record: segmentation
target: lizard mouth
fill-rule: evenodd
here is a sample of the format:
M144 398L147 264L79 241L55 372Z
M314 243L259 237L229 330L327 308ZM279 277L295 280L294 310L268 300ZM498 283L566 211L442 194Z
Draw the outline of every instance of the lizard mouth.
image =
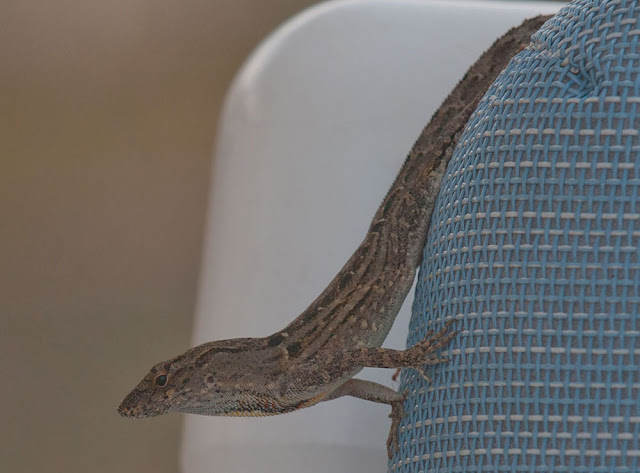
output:
M146 417L145 415L138 411L132 408L127 407L123 407L121 404L118 409L118 412L122 417L136 419Z
M137 407L131 403L131 393L122 401L118 408L118 412L122 417L129 418L134 418L134 419L146 417L141 409Z
M150 417L152 417L166 413L167 409L160 403L151 403L145 402L145 396L141 394L138 390L134 390L127 395L118 407L118 413L123 417L135 419Z

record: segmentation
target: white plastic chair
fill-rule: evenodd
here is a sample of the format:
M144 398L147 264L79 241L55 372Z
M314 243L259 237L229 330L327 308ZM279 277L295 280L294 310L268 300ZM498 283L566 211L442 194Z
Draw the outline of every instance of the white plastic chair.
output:
M469 65L501 34L525 18L558 10L558 3L406 0L349 0L324 3L303 12L277 30L261 44L239 72L229 92L220 125L214 161L205 248L193 340L195 344L216 339L267 335L285 326L317 296L359 244L378 205L423 126ZM383 472L387 464L385 442L389 427L388 406L343 398L290 414L263 419L186 416L181 461L183 473L242 472ZM403 349L413 294L409 296L385 345ZM365 377L391 385L389 370L365 371Z

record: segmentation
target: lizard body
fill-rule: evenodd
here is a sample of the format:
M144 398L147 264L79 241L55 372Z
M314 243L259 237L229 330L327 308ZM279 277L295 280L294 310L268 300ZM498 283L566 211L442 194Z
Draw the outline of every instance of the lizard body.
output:
M430 218L445 170L460 135L483 94L513 56L529 44L530 37L549 17L538 16L509 31L494 43L469 70L439 108L421 134L375 215L362 243L327 287L307 309L282 330L264 338L244 338L209 342L190 349L178 356L154 366L138 385L123 400L118 410L122 416L135 418L155 416L173 411L209 415L254 416L281 414L347 395L391 405L393 422L388 442L389 454L394 445L402 409L403 396L380 384L352 378L364 367L398 368L411 367L421 371L422 366L447 361L435 355L437 351L448 344L456 333L448 331L451 319L439 333L430 331L420 344L403 351L380 348L412 284L420 262Z

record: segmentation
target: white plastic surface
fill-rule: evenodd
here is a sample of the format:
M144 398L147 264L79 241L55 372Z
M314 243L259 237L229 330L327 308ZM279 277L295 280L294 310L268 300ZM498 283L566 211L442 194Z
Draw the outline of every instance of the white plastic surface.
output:
M216 147L204 255L193 342L197 344L214 339L268 335L289 323L320 293L361 241L372 217L412 145L432 113L470 65L499 35L534 14L555 12L561 5L535 2L482 2L387 0L358 0L326 2L293 18L263 42L237 76L227 98ZM286 415L266 418L237 418L186 416L181 461L183 473L292 472L370 473L386 471L385 441L389 427L388 406L344 398ZM413 295L408 297L385 346L403 349ZM391 371L370 369L360 375L390 385Z

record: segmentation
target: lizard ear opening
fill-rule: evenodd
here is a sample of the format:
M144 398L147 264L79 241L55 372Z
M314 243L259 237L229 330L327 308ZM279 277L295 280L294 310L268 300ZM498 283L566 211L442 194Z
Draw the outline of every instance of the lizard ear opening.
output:
M162 387L166 385L168 380L167 375L166 373L160 373L154 380L154 385L160 387Z

